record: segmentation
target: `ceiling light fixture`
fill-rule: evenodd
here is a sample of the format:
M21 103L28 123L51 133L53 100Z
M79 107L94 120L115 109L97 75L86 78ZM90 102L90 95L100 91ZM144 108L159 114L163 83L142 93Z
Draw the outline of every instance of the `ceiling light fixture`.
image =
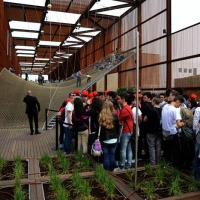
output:
M41 30L41 34L44 34L44 30Z
M52 8L52 4L50 3L47 5L48 9L51 9Z

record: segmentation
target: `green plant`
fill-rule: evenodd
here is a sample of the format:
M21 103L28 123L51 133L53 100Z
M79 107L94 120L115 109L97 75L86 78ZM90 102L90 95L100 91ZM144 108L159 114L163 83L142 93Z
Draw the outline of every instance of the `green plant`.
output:
M61 152L60 150L58 151L57 152L58 159L59 161L61 169L62 167L63 173L67 173L70 165L69 161L68 161L63 153L64 152Z
M170 168L171 179L172 181L177 180L179 181L180 179L180 173L178 169L174 168Z
M15 158L14 156L14 161L15 165L14 170L15 177L19 178L24 174L24 170L23 165L22 165L20 156L16 156Z
M89 186L89 182L86 181L82 179L82 178L78 172L78 170L76 169L73 170L72 183L75 188L76 189L74 189L79 196L79 199L87 200L91 200L95 198L93 197L92 197L90 193L91 193L91 187Z
M144 192L146 195L148 200L155 200L159 198L159 196L155 193L155 189L154 185L153 180L149 180L151 181L147 181L143 183L143 187L142 187Z
M48 154L43 154L39 160L47 169L49 165L52 165L52 160Z
M175 180L171 182L169 189L169 193L171 196L174 195L181 195L182 193L180 186L180 179L176 178L177 179L173 179Z
M125 87L119 88L117 90L117 94L119 94L123 92L127 92L125 91L130 90L134 93L136 93L136 88L135 88L131 86L127 86L129 87Z
M1 171L6 164L7 161L2 157L0 155L0 171ZM2 174L0 173L0 181L1 179Z
M200 190L200 185L199 181L196 180L192 178L190 178L188 182L188 191L191 192L197 191Z
M131 179L132 181L134 174L133 170L130 170L130 169L126 171L126 175L130 181Z
M95 176L95 180L99 182L103 189L106 193L108 197L112 199L116 196L115 193L115 183L113 177L110 177L108 174L101 166L97 165L96 164L94 175Z
M162 186L164 183L164 176L165 178L164 173L164 168L159 167L159 169L158 167L155 171L155 182L159 185L157 186Z
M144 172L144 176L151 175L152 175L152 170L153 172L152 167L150 164L148 164L144 166L145 170Z

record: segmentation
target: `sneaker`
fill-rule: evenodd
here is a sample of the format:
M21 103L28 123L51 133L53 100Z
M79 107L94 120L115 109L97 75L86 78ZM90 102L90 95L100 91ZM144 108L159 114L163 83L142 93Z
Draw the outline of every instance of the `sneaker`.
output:
M119 168L115 168L114 171L118 171L123 170L125 169L123 167L122 169L118 167Z
M34 133L36 134L40 134L42 133L38 131L36 132Z
M63 149L64 148L64 144L60 144L59 147L59 149Z
M131 163L135 163L135 159L134 158L131 162Z

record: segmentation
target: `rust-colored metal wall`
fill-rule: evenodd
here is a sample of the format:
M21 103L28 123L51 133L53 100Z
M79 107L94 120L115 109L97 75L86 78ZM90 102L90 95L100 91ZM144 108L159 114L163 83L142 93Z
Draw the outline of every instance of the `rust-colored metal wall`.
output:
M8 69L9 65L10 66L14 69L15 69L16 74L21 74L21 70L18 64L18 62L16 54L14 50L13 42L11 34L10 33L9 39L7 39L7 35L9 30L8 21L4 11L4 6L3 1L0 1L0 72L4 67ZM9 45L7 48L7 43L9 41Z

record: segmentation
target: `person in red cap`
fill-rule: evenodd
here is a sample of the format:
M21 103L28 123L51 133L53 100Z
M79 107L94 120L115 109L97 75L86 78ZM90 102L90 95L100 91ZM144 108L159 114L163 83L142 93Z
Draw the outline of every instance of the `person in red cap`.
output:
M94 97L98 96L98 92L96 91L91 92L93 93L93 97Z
M89 99L93 98L93 93L90 93L88 96Z
M193 94L190 95L190 98L194 100L196 100L197 96L197 95L193 93Z
M76 94L76 96L80 96L80 92L77 88L75 91L74 89L74 94Z
M83 98L84 97L88 97L88 93L89 94L87 90L83 90L82 93Z

